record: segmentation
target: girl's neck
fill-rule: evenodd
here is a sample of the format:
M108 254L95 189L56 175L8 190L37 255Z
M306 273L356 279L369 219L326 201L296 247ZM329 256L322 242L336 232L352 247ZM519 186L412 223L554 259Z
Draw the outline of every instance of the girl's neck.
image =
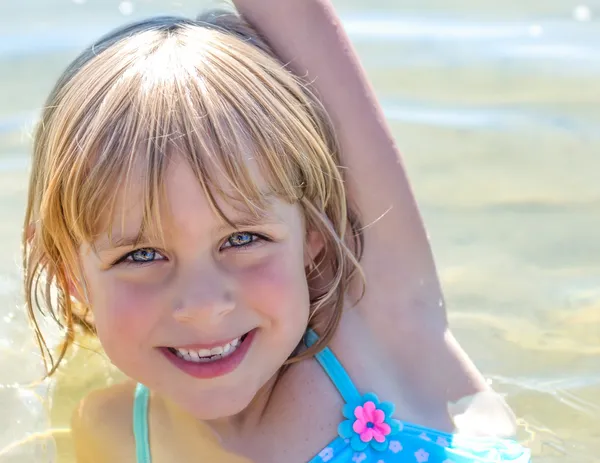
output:
M251 436L260 427L262 418L269 407L270 399L277 383L284 369L280 369L259 391L254 397L247 407L238 414L212 420L202 421L202 424L208 426L213 432L215 436L225 448L233 449L239 446L246 438ZM163 398L163 402L169 415L181 422L186 422L189 426L194 427L200 424L195 417L168 398Z

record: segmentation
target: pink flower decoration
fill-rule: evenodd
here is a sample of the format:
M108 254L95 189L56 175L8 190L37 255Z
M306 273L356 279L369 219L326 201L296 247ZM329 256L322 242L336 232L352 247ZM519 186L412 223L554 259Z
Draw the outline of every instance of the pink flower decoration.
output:
M356 419L353 424L352 428L360 437L361 441L365 442L369 442L373 439L380 443L385 441L385 436L391 433L391 428L385 421L385 414L383 410L377 409L373 401L366 401L363 406L357 406L354 411L354 415Z

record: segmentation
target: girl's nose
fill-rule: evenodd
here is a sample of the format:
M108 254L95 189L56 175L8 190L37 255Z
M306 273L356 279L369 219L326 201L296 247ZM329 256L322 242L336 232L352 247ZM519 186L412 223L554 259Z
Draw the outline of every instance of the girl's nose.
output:
M229 276L215 268L209 271L196 272L194 276L189 278L179 297L180 302L176 307L174 314L175 319L181 322L189 323L218 324L220 320L235 309L236 303L233 286Z

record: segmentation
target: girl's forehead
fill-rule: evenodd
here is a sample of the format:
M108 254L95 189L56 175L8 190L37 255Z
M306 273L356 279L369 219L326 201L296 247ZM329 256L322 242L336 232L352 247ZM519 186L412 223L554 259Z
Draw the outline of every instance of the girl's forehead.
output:
M131 236L137 234L143 227L145 219L160 223L160 228L203 227L213 228L228 225L228 220L237 224L254 226L266 221L282 221L286 215L286 202L276 195L261 172L257 162L253 157L247 155L245 164L250 174L251 188L257 191L250 197L247 192L248 186L244 189L217 166L211 168L209 174L210 178L200 178L183 154L171 158L164 172L164 177L159 187L156 208L147 207L148 198L147 183L143 180L144 170L140 167L134 167L128 179L120 183L116 191L115 203L110 214L103 221L103 228L106 233L114 238L110 241L118 241L120 236ZM155 212L155 217L144 217L149 210ZM157 228L151 222L150 231Z
M222 162L217 160L203 165L202 170L194 167L194 157L177 154L169 159L164 172L164 176L162 180L161 199L169 209L175 209L183 204L193 205L199 200L199 205L216 206L223 211L253 209L252 205L266 205L276 199L273 188L262 171L255 157L249 155L240 156L236 164L236 173L224 167ZM141 185L137 185L138 197L144 197L144 192L140 189Z

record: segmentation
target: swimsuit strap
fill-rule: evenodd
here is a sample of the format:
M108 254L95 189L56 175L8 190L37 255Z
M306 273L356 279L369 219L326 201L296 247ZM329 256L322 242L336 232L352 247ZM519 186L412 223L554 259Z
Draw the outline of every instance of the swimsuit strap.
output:
M133 428L136 450L136 459L137 463L151 463L151 459L149 442L148 419L148 406L150 393L148 388L142 384L138 382L135 392L133 408Z
M315 356L317 360L338 390L346 403L354 403L360 400L361 396L354 384L345 370L333 353L327 346ZM319 337L313 330L309 329L306 333L305 338L305 344L309 347L318 341Z

